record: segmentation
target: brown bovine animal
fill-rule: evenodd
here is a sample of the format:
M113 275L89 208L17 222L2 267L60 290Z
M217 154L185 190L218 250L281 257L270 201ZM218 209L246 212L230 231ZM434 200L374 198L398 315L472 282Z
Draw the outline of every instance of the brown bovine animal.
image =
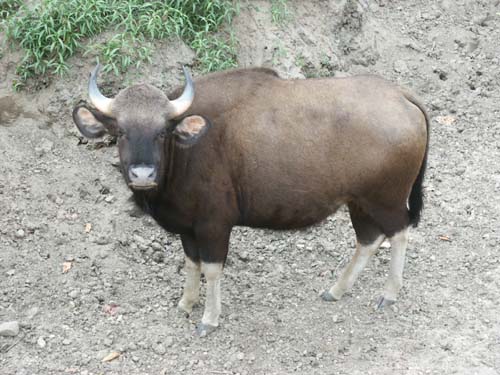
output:
M386 237L391 241L392 251L389 276L378 307L394 302L402 285L403 268L408 238L407 227L418 223L422 206L422 183L426 162L428 138L428 121L424 109L409 93L391 83L375 76L297 80L285 80L269 69L243 69L211 74L196 80L196 90L188 72L184 70L186 86L169 95L171 101L160 90L145 84L131 86L123 90L112 100L99 93L96 82L98 70L97 66L91 75L89 85L90 99L95 108L80 103L73 111L73 118L83 135L92 138L108 133L117 136L122 170L136 202L166 230L180 234L186 257L186 283L179 307L189 313L199 298L200 274L204 272L207 282L205 312L197 330L201 336L217 327L221 309L220 282L232 228L236 225L278 229L300 228L322 221L344 204L348 205L357 240L355 255L333 287L320 295L327 301L337 300L351 287L371 256Z

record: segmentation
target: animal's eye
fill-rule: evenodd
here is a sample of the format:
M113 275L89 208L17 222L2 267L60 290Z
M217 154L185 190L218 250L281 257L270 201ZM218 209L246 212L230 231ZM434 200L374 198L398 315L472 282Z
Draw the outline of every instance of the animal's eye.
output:
M162 131L158 133L157 137L161 139L165 138L167 134L167 129L163 129Z

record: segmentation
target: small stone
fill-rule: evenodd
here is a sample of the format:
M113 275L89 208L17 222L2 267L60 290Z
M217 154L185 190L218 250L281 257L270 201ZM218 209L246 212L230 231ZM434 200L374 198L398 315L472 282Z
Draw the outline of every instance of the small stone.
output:
M164 341L164 345L167 347L171 347L173 345L174 341L174 337L170 336L167 336Z
M34 318L38 313L39 312L39 308L35 306L35 307L30 308L26 313L26 316L28 320L30 320Z
M105 202L110 203L112 203L114 200L115 199L113 195L109 195L105 198Z
M131 342L127 344L126 350L129 351L133 351L137 350L137 345L133 342Z
M164 261L164 253L161 251L155 251L152 256L153 261L157 263L163 263Z
M154 240L151 244L151 247L156 251L163 251L163 246L159 243L155 241Z
M394 71L398 73L407 73L409 70L407 65L405 61L401 60L396 60L395 62L394 60L393 67Z
M9 276L14 276L15 272L15 270L13 269L10 270L5 273Z
M160 343L153 347L153 351L157 354L160 355L164 355L166 353L166 349L164 345Z
M22 229L18 229L20 230L17 230L15 234L16 238L21 239L25 237L25 231Z
M37 341L37 345L41 348L44 348L46 346L46 342L44 338L43 337L39 337Z
M113 339L111 338L105 338L104 341L104 345L109 347L110 346L113 344Z
M94 240L95 243L99 245L106 245L110 243L111 243L111 238L107 236L100 236Z
M80 293L79 292L79 291L75 289L76 290L72 290L69 294L70 297L74 299L78 297Z
M467 52L470 53L474 52L479 46L479 40L477 39L473 39L467 43Z
M488 21L489 15L487 14L482 14L484 15L480 15L473 18L473 23L474 23L480 26L485 26L486 24L487 19Z
M244 359L245 357L244 353L240 352L237 354L237 359L240 360L240 361Z
M7 322L0 324L0 336L17 336L19 332L19 323L16 321L9 321L11 322Z
M140 235L134 234L133 237L134 242L139 243L137 244L142 244L146 243L146 240L142 237Z
M245 261L245 262L249 260L249 257L248 252L244 251L240 253L239 252L238 256L240 260Z
M71 340L69 339L64 339L62 342L62 344L66 346L71 344Z
M333 315L332 319L334 323L339 324L337 323L341 323L345 321L345 318L342 317L336 314L334 315Z

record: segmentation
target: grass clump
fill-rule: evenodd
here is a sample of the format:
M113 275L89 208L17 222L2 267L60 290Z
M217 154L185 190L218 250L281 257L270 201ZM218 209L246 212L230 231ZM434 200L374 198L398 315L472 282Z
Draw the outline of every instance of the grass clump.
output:
M105 64L107 70L113 70L117 75L131 66L149 60L151 55L151 41L175 35L179 36L193 48L197 54L202 71L216 70L236 65L234 43L216 34L222 27L230 23L237 10L232 0L165 0L161 1L131 0L42 0L32 9L22 6L16 13L5 21L7 36L11 42L19 44L25 54L17 68L18 81L15 86L20 87L30 78L50 73L62 74L68 70L68 59L78 51L96 52L100 60ZM110 39L102 43L89 46L86 43L89 38L108 30L114 33Z
M0 0L0 20L6 19L7 18L13 14L17 12L18 8L22 5L22 0Z
M273 23L274 23L278 25L282 25L289 20L291 16L290 15L287 4L287 0L271 0L271 15Z

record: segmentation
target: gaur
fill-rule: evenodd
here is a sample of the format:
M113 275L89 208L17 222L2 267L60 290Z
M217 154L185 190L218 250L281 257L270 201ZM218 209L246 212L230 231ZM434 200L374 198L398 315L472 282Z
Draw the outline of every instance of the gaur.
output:
M73 110L73 120L84 137L95 138L108 133L117 137L121 169L136 203L166 230L180 235L185 254L186 282L178 307L188 313L198 301L201 272L206 276L206 298L203 317L196 330L202 337L218 326L221 309L220 283L232 228L238 226L278 229L302 228L322 221L344 204L348 206L357 241L355 254L335 284L320 295L325 301L335 301L348 291L381 243L387 238L391 245L390 272L377 306L382 307L395 301L401 288L409 225L418 225L423 204L422 185L427 157L429 122L423 106L407 91L379 77L369 76L285 80L272 70L263 68L241 69L209 74L194 81L184 67L186 85L167 95L149 84L138 84L125 88L112 99L102 95L97 86L98 65L89 76L89 97L93 107L81 102Z

